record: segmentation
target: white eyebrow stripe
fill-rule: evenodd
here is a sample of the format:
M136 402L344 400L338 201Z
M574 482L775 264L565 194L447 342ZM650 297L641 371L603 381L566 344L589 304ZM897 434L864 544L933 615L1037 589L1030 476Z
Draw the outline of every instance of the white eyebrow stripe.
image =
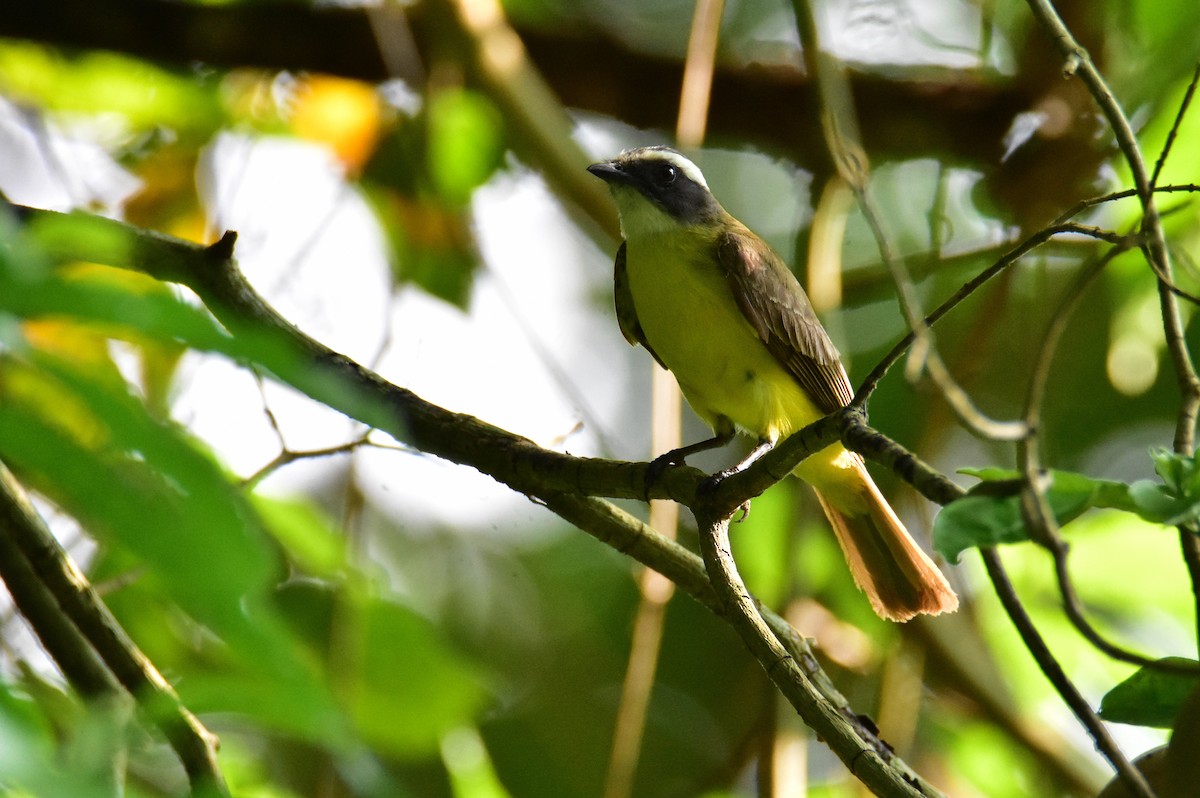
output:
M700 169L690 160L676 151L660 148L641 148L627 151L621 155L621 159L628 158L639 160L659 160L667 162L679 169L686 177L708 190L709 187Z

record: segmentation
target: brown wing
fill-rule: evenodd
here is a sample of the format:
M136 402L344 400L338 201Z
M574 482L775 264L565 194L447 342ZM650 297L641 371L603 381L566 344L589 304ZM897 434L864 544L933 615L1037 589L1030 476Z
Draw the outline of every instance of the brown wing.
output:
M614 268L614 294L616 314L622 334L631 345L642 345L664 369L668 368L648 343L638 320L626 269L626 243L622 242L616 254Z
M717 241L717 257L741 310L772 354L794 377L817 407L824 413L830 413L848 404L854 395L838 352L814 312L808 298L794 276L774 252L745 228L721 234Z

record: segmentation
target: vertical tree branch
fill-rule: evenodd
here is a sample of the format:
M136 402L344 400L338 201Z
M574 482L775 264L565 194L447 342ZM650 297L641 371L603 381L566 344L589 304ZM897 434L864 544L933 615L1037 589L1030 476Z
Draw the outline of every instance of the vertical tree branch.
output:
M1088 620L1070 578L1068 566L1068 546L1059 533L1059 527L1045 494L1044 468L1040 452L1043 419L1041 413L1047 383L1052 372L1055 352L1070 319L1092 283L1102 272L1105 266L1129 247L1118 245L1109 249L1105 254L1086 265L1078 277L1064 293L1063 298L1043 336L1027 394L1024 421L1029 428L1038 432L1018 445L1018 457L1024 480L1022 507L1031 538L1048 550L1054 561L1056 577L1067 617L1085 639L1102 652L1115 659L1144 667L1172 666L1127 650L1107 640ZM1185 670L1195 673L1195 668L1189 662Z

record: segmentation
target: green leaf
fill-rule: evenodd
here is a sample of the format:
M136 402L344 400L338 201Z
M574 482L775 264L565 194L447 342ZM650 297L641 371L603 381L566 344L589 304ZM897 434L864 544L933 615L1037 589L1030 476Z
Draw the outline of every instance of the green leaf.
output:
M505 146L502 128L502 117L490 100L480 93L464 89L450 89L438 93L433 99L428 110L428 145L427 151L428 169L434 188L442 199L452 204L462 205L469 201L473 191L487 180L501 164Z
M1156 472L1161 479L1161 483L1144 480L1133 483L1129 488L1130 509L1148 521L1174 526L1200 519L1200 473L1195 458L1178 454L1165 449L1153 449L1151 453Z
M75 798L109 798L113 794L110 784L73 757L65 755L60 746L69 749L77 742L81 728L90 723L94 711L81 711L69 726L55 730L39 702L17 694L7 682L0 682L0 768L3 784L0 790L5 796L71 796Z
M104 427L97 444L87 445L46 420L36 408L13 402L0 404L0 457L79 520L105 544L118 546L135 555L146 568L145 578L166 592L185 612L208 627L227 647L232 667L248 669L290 691L296 714L326 716L332 703L315 677L317 670L269 603L270 589L280 575L280 566L254 513L216 464L178 429L151 416L135 397L93 382L49 358L35 356L30 359L70 397L89 407Z
M1190 693L1200 685L1200 673L1187 674L1144 667L1117 685L1102 698L1099 715L1107 721L1160 728L1172 727L1183 703ZM1173 657L1160 660L1179 664L1200 665L1193 660Z
M327 692L312 681L280 678L251 667L220 670L208 669L193 673L179 682L179 692L182 699L191 710L202 713L229 713L251 718L265 727L322 745L333 751L345 750L352 746L354 737L347 721Z
M460 656L446 645L434 627L407 607L381 600L368 602L362 609L359 646L355 659L359 669L353 697L352 712L363 738L378 748L403 756L425 755L436 751L443 736L452 729L473 724L488 695L479 678Z
M0 90L27 103L35 103L54 110L92 114L120 115L133 128L169 127L178 132L207 133L227 118L221 107L220 83L216 80L198 80L195 72L173 72L152 66L149 62L107 52L86 53L70 58L55 57L46 47L7 39L0 48Z
M292 558L310 573L324 576L340 572L346 563L346 553L344 541L334 529L330 521L313 502L302 499L280 499L254 494L252 498L253 505L265 523L267 531L280 542Z
M1028 539L1017 501L1006 497L968 495L949 504L940 511L935 520L933 531L934 548L951 563L958 563L960 554L970 548L1020 542Z
M352 718L360 739L374 747L402 757L428 756L436 751L443 736L452 729L473 726L489 692L466 659L447 644L438 629L408 607L393 601L366 594L347 583L327 583L311 579L292 579L277 591L276 602L297 633L304 637L313 652L329 659L328 668L337 673L346 714ZM308 725L306 735L316 728Z
M962 472L986 480L970 490L966 496L944 507L935 519L933 537L935 549L952 563L957 563L962 552L969 548L1020 542L1030 539L1021 513L1020 498L1021 474L1016 471L994 468L963 469ZM1121 483L1094 479L1074 472L1052 471L1045 497L1059 525L1066 524L1093 506L1113 506L1125 503L1126 487Z

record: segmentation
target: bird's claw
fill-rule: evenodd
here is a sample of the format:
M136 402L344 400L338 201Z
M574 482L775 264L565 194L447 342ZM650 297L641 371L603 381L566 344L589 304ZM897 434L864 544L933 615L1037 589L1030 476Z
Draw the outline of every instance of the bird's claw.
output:
M699 492L707 494L711 494L716 491L722 482L729 477L739 472L741 469L734 467L717 472L710 475L702 481L699 487ZM741 515L738 518L734 519L735 523L740 523L748 517L750 512L751 501L748 499L735 508L735 512L740 511Z
M668 452L653 459L647 466L644 479L644 490L646 501L650 501L652 489L660 480L668 468L675 466L685 465L686 461L678 456L673 452Z
M731 467L714 473L708 476L702 483L700 487L701 490L710 493L716 490L722 482L740 471L739 467Z

